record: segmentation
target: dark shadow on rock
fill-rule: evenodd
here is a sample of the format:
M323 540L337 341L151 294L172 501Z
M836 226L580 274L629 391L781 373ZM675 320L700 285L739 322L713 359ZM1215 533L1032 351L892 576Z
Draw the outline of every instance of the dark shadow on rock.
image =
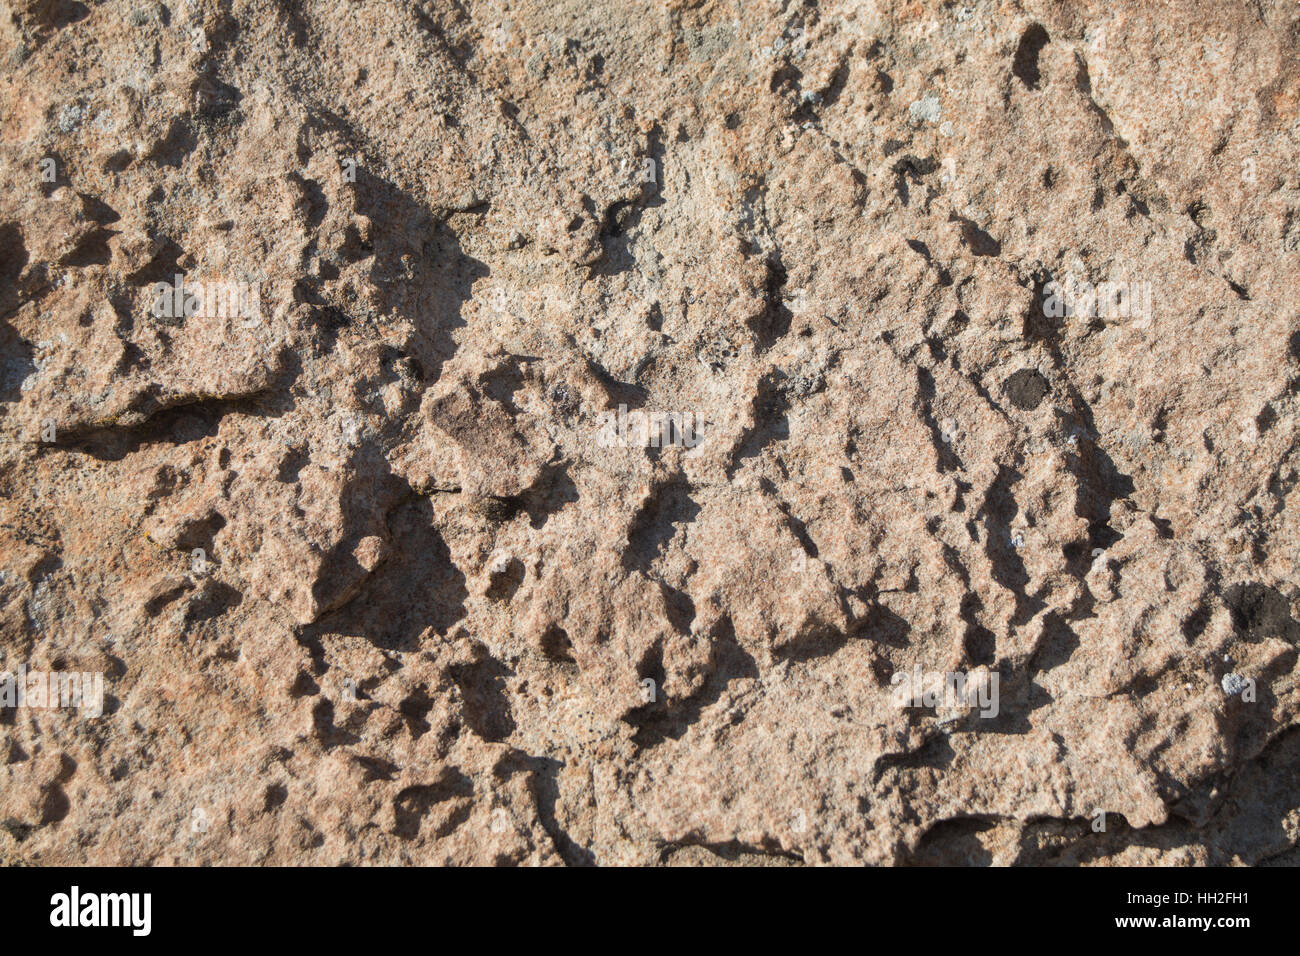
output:
M732 478L745 460L760 456L766 447L774 442L787 440L790 436L788 416L789 403L785 392L780 386L780 378L784 375L779 370L763 376L753 401L755 425L738 443L732 455L732 463L727 470L728 479Z
M535 529L541 529L550 517L569 504L579 500L577 486L569 476L567 467L560 465L547 466L539 478L530 489L519 496L521 505L528 514L530 525Z
M662 195L664 149L662 142L662 132L657 124L648 135L648 156L642 158L642 163L648 159L654 166L639 168L653 174L651 181L641 180L639 196L613 203L606 211L598 233L605 254L591 268L594 276L611 276L629 270L637 264L631 249L645 209L666 205Z
M680 475L654 489L651 498L635 517L628 534L628 545L622 557L623 568L627 571L640 571L650 576L652 565L676 535L680 527L692 523L701 510L691 496L689 483Z
M1011 489L1022 477L1017 470L1000 464L998 473L977 516L984 518L985 532L985 552L992 566L992 575L997 582L1013 594L1016 604L1016 612L1012 623L1018 625L1027 622L1045 605L1041 599L1026 594L1029 576L1012 540L1011 524L1019 509Z
M920 867L933 866L990 866L994 858L978 839L978 835L995 827L994 822L977 817L962 817L942 820L934 824L923 834L916 847L907 857L903 865Z
M910 623L879 601L879 597L872 598L868 596L862 598L869 603L869 611L851 627L851 636L867 639L875 643L899 649L906 648L911 630Z
M233 413L266 418L278 418L287 408L276 409L268 396L259 395L242 398L196 400L188 404L152 411L156 403L150 396L145 396L135 403L136 413L149 416L137 425L117 425L80 432L58 433L58 446L74 448L100 461L118 461L148 445L157 444L181 446L215 435L224 416Z
M186 157L197 148L198 140L193 128L185 117L175 117L170 122L167 134L157 142L144 158L159 165L179 169L183 164Z
M1038 90L1041 78L1039 63L1039 57L1042 50L1050 41L1049 35L1044 27L1038 23L1031 23L1021 35L1013 59L1012 72L1023 84L1028 89L1032 91Z
M804 859L801 855L781 849L776 840L771 838L770 845L753 846L734 840L723 843L710 843L687 841L672 844L663 848L659 861L659 866L742 866L746 867L763 866L804 866ZM678 856L683 857L681 862L675 861Z
M367 573L357 560L356 551L363 538L383 535L385 530L384 512L395 502L412 493L409 486L392 474L390 465L376 446L366 443L354 449L343 472L346 477L339 494L341 517L338 540L332 549L324 555L320 571L312 586L312 596L319 607L330 608L337 606L344 595L358 586L365 588ZM401 562L407 557L399 551L390 558Z
M937 733L916 750L898 754L886 754L876 760L873 777L877 783L891 772L896 775L901 771L943 771L949 768L956 756L946 734Z
M795 663L806 663L813 660L832 656L845 646L849 639L847 635L833 626L815 627L773 653L777 658Z
M643 183L641 198L616 202L609 207L601 224L599 237L605 254L592 266L592 275L597 276L613 276L636 267L636 259L631 249L645 209L665 205L656 187Z
M476 661L450 667L448 673L460 689L463 702L463 714L468 727L486 742L500 742L508 738L515 728L505 681L513 672L499 661L485 653Z
M1040 685L1034 682L1034 678L1068 662L1081 644L1078 634L1054 611L1045 616L1043 623L1043 633L1038 646L1029 660L1025 672L1025 680L1029 681L1028 694L1028 705L1031 713L1053 702L1054 698Z
M216 618L243 602L243 593L222 582L209 579L203 583L198 593L190 602L185 612L184 620L186 625L198 624Z
M1107 547L1121 536L1109 525L1111 509L1116 501L1128 498L1135 491L1131 477L1121 472L1112 458L1095 440L1099 436L1091 407L1068 376L1068 368L1061 351L1065 330L1065 318L1047 316L1044 309L1045 289L1051 277L1044 270L1023 281L1033 297L1022 315L1024 337L1042 345L1049 355L1063 385L1063 398L1068 407L1066 413L1077 448L1076 454L1065 456L1066 467L1076 478L1080 487L1075 513L1089 522L1090 534L1089 548Z
M450 552L436 524L432 506L426 498L415 496L398 505L388 514L387 523L393 553L375 569L362 586L360 593L347 604L303 629L303 639L309 641L333 633L364 637L382 649L409 651L418 650L420 634L429 626L442 636L465 615L466 579L452 561Z
M1030 671L1041 673L1051 670L1068 662L1081 643L1077 634L1055 611L1045 616L1043 624L1043 636L1030 661Z
M0 402L12 403L20 401L22 396L22 384L36 369L34 361L34 349L6 322L0 319Z
M559 761L549 757L535 757L517 749L513 749L498 761L494 769L496 776L506 779L520 772L528 774L528 788L535 801L540 823L551 839L556 851L568 866L595 866L596 860L590 850L573 840L560 824L555 812L560 798L558 782L560 772L564 765Z
M468 802L474 791L473 782L456 767L445 767L434 784L408 786L399 792L394 800L395 834L403 840L411 840L417 837L423 820L437 804L459 798L464 799L466 803L454 811L451 819L439 827L439 833L430 836L446 835L467 818L472 810L472 804Z
M357 210L372 221L374 263L370 275L381 311L394 313L411 321L416 331L407 348L423 370L429 383L437 381L443 364L457 351L452 331L466 325L461 315L464 303L470 299L474 282L489 275L488 265L464 253L455 231L397 186L372 174L363 165L356 168Z
M711 637L713 641L711 668L702 688L689 698L674 701L658 694L656 700L648 702L624 716L623 720L636 728L632 739L639 747L650 748L670 739L679 740L699 719L703 709L718 701L733 680L758 679L759 673L756 661L737 643L730 621L724 618ZM638 678L651 678L659 690L663 687L665 675L662 664L662 650L656 646L638 668Z
M936 387L932 373L919 365L917 371L919 392L921 399L921 414L929 433L930 439L938 460L938 465L940 473L964 470L964 464L953 448L950 442L945 441L940 427L933 414L933 405L936 395Z
M1031 676L1023 671L1009 671L1004 668L998 672L999 684L996 700L998 709L996 716L984 716L977 703L968 713L961 727L973 733L1023 736L1035 729L1030 723L1029 715L1046 701L1047 696L1042 689L1032 682Z
M788 279L787 271L776 253L766 262L765 307L762 313L750 323L755 339L755 350L760 353L767 350L788 333L793 321L793 313L784 303L784 292Z
M21 385L35 370L34 349L8 322L0 320L0 402L19 402L22 396ZM23 300L22 290L18 288L18 280L30 259L20 227L15 223L0 224L0 316L7 316L16 311Z
M1251 643L1257 643L1272 637L1278 637L1294 645L1300 644L1300 624L1292 616L1290 602L1286 596L1275 588L1258 582L1248 582L1231 586L1224 591L1223 599L1229 610L1235 630L1242 639Z
M337 726L334 719L335 713L332 701L322 697L314 706L312 712L313 731L318 741L327 749L332 747L353 745L360 742L360 737L349 730Z
M1044 376L1035 369L1025 368L1014 373L1003 382L1003 391L1012 405L1019 409L1027 411L1036 409L1049 391L1049 384Z
M995 239L971 220L951 212L948 220L959 224L963 244L977 257L992 257L1000 255L1002 251L1002 244Z

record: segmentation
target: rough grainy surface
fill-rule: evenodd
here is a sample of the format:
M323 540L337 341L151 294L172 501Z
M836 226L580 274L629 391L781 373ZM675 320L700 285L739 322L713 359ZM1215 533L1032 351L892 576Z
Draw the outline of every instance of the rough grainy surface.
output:
M5 0L0 26L0 669L103 674L103 715L72 707L0 706L0 861L11 863L1294 864L1300 829L1300 502L1297 490L1300 359L1300 8L1289 0L640 2L636 0ZM995 709L899 700L899 679L921 672L997 690ZM254 300L247 310L165 307L175 275L193 290L234 283ZM617 424L655 411L682 416L661 448ZM1117 282L1128 294L1060 310L1061 290Z

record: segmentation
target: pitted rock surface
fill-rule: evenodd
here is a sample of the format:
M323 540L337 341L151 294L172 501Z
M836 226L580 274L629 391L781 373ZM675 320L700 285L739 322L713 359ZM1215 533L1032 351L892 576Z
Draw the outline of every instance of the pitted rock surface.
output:
M0 706L0 862L46 864L1255 864L1300 862L1300 421L1300 7L1288 0L992 0L988 2L649 0L4 0L0 28L0 670L102 673L104 710ZM901 704L898 681L918 672L996 684L996 708Z

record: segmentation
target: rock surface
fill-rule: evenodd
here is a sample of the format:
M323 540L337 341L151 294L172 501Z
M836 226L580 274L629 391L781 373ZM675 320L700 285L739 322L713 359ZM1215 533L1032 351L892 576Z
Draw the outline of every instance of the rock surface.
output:
M4 0L0 38L0 669L103 674L103 709L0 705L0 862L50 864L1250 864L1300 862L1300 431L1300 7L1289 0L1025 0L1018 2L514 0ZM912 675L956 675L992 700L899 697Z

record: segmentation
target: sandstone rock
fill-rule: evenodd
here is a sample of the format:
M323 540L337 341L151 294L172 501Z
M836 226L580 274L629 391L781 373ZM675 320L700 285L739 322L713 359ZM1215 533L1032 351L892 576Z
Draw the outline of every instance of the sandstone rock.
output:
M103 709L0 706L0 862L55 864L1263 864L1293 860L1300 833L1300 459L1299 9L1287 2L1038 0L960 5L854 0L745 5L330 0L287 6L12 0L0 16L0 499L0 671L103 675Z

